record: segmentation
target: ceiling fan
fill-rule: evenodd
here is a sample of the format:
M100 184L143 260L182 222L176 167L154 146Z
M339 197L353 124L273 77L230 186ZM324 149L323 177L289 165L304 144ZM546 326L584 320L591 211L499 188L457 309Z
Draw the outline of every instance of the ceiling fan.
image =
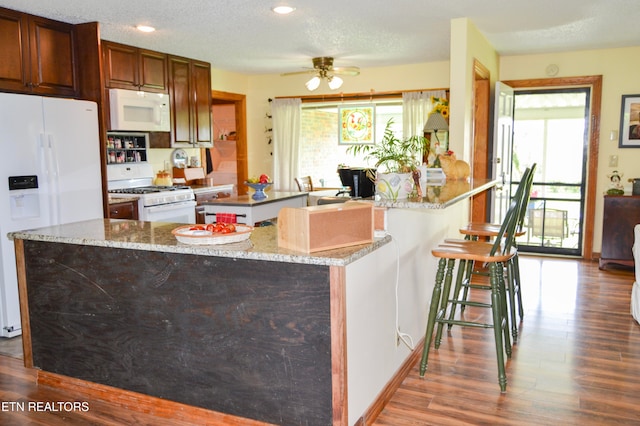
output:
M317 74L304 84L310 92L318 88L322 79L326 79L331 90L338 89L343 84L343 80L336 75L358 76L360 72L359 68L354 66L346 67L333 67L334 58L330 57L316 57L312 59L313 67L303 71L292 72L280 74L284 76L303 74Z

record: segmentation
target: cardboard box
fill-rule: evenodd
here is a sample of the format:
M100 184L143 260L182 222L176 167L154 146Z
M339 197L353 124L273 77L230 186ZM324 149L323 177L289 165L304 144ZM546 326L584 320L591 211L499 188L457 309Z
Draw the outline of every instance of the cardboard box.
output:
M374 207L374 231L387 231L387 215L386 217L387 207Z
M177 168L173 167L173 178L181 178L185 179L185 185L191 185L196 184L196 180L205 178L204 168Z
M371 202L350 202L298 208L282 208L279 213L277 222L279 247L308 253L370 243L374 240L374 211Z

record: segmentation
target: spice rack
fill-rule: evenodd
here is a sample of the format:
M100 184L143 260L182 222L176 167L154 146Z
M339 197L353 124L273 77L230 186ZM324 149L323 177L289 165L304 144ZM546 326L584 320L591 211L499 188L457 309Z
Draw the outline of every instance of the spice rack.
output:
M147 133L125 133L107 132L106 156L107 164L138 163L147 161L147 150L149 142L149 137Z

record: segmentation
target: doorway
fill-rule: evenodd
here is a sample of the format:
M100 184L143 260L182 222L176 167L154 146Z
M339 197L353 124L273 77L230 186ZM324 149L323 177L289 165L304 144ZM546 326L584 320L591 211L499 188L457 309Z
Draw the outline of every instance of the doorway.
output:
M212 90L212 119L214 135L214 146L203 150L201 158L206 159L205 165L208 178L213 176L214 184L223 183L234 183L238 194L245 194L249 191L243 183L248 177L247 145L246 132L246 96L241 94Z
M530 213L525 224L531 228L531 232L519 238L519 248L523 251L563 255L575 255L589 259L593 259L593 238L595 207L595 191L596 185L602 76L576 77L510 81L502 82L515 89L516 97L537 94L553 99L558 94L567 93L570 98L583 98L584 106L573 106L572 115L576 115L575 108L582 109L582 118L576 120L581 122L580 148L574 148L582 161L564 151L566 143L562 139L554 144L547 140L547 154L542 147L542 160L537 158L538 170L534 179L531 208L536 207L536 213ZM565 109L555 108L555 117L547 119L547 132L550 125L558 125L562 130L553 130L558 134L571 126L568 121L563 125L557 124L562 122L561 112L567 114L571 108ZM580 161L579 180L563 175L566 164L573 163ZM513 156L512 167L513 172L510 182L513 189L518 183L519 175L515 167L518 162L523 162L525 166L527 160ZM552 171L546 172L550 179L542 176L545 168L560 171L560 176L554 176ZM555 166L542 164L547 161L557 162ZM514 128L514 138L518 137ZM545 115L542 111L538 111L540 115Z
M525 167L537 163L530 201L524 223L525 234L517 239L519 249L523 252L579 256L582 252L582 213L585 205L586 157L588 149L588 136L590 88L580 88L524 90L515 92L514 99L513 143L510 168L513 183L518 183Z

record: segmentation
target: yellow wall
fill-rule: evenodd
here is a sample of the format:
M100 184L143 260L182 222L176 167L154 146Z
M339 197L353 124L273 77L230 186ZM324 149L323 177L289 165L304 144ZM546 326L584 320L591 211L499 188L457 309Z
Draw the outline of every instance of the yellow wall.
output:
M466 17L451 21L451 62L422 63L400 66L362 69L359 77L344 77L345 82L341 90L346 93L444 88L451 88L451 146L454 151L463 151L463 158L468 159L473 127L471 122L472 100L473 58L477 59L490 71L492 86L496 79L506 80L546 78L545 69L550 64L558 64L559 70L558 77L603 75L603 86L597 197L594 229L594 252L600 252L603 199L599 195L606 191L608 182L607 175L615 169L608 166L610 155L618 155L619 164L616 169L624 174L623 179L626 183L627 178L640 177L640 149L618 149L618 140L610 141L610 131L619 129L621 94L640 94L637 72L640 67L640 47L569 52L560 54L528 55L499 57L484 37ZM265 129L271 125L266 115L270 110L268 99L280 96L301 96L309 94L304 87L307 75L283 77L276 75L248 76L214 69L212 77L214 89L247 95L247 111L249 175L272 172L271 146L267 144ZM323 84L314 94L333 93Z
M494 49L468 18L459 18L451 21L451 45L450 49L451 55L450 79L451 83L450 90L450 149L457 153L458 158L470 161L471 154L470 152L473 135L473 96L474 60L476 60L489 70L491 81L495 83L498 73L499 59Z
M330 91L324 82L319 89L313 92L308 92L303 84L311 77L309 75L291 76L284 77L279 75L259 75L247 77L248 89L245 93L247 97L248 171L248 175L258 175L262 173L273 174L273 166L271 153L272 145L267 144L267 137L264 131L272 125L266 116L270 111L270 104L268 100L276 97L316 95L327 94L335 95L336 91ZM344 83L341 89L343 93L379 92L436 88L449 88L449 62L435 62L400 66L363 69L358 77L344 77ZM229 85L221 85L215 81L217 74L214 69L213 78L213 89L233 92Z
M249 76L223 70L216 69L214 64L212 64L212 89L220 91L241 94L247 94L248 88Z
M500 65L500 80L511 80L547 78L545 71L549 63L558 65L559 71L556 77L565 77L599 75L603 75L603 88L601 108L600 135L596 197L596 213L594 225L594 252L600 252L602 236L603 200L602 194L607 190L609 181L607 175L616 169L623 174L623 181L630 191L630 184L626 181L630 178L640 177L640 148L618 148L618 140L610 140L611 131L618 133L620 122L621 96L625 94L636 94L640 93L637 71L640 67L640 47L614 49L577 51L568 53L501 57ZM611 155L618 155L618 167L609 167L609 159Z

